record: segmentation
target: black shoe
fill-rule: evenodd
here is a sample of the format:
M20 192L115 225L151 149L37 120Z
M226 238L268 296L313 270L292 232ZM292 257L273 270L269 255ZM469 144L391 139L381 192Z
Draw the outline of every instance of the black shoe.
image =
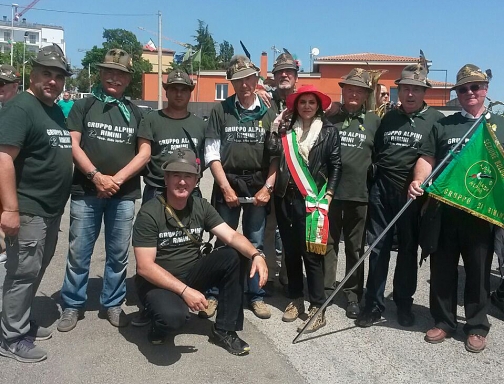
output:
M353 301L349 302L348 303L346 309L346 316L351 319L357 319L357 318L360 313L360 308L358 303Z
M152 320L150 329L148 334L148 338L149 342L155 345L161 345L165 343L166 335L166 333L158 329L155 325L153 321Z
M397 320L400 325L404 327L410 327L414 325L415 323L415 317L411 310L411 308L398 308L397 311Z
M381 312L379 308L375 306L373 307L365 307L364 309L357 317L355 324L360 327L368 327L372 326L375 322L381 319Z
M130 322L132 326L138 327L142 327L150 324L151 320L151 318L149 313L144 307L144 309L138 312L137 313Z
M504 298L501 298L498 296L496 291L493 291L490 296L491 300L491 303L496 307L503 312L504 312Z
M217 345L222 347L230 353L234 355L244 355L248 354L250 350L250 346L246 342L239 338L235 331L229 331L217 330L214 325L211 332L210 341Z

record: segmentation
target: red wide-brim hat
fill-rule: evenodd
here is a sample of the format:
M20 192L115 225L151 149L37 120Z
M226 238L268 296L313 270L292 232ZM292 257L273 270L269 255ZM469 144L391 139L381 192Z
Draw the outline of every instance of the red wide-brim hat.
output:
M303 94L310 93L314 94L318 97L321 102L322 109L325 110L330 107L331 103L331 98L327 95L319 91L315 86L311 85L305 85L298 88L296 92L287 96L286 101L286 105L289 110L294 111L295 107L298 97Z

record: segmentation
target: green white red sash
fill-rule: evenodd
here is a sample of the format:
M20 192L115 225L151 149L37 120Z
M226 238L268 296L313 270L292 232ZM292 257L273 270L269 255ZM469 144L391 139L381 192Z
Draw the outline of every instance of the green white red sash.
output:
M306 243L307 251L322 255L326 255L326 250L329 230L328 213L328 200L324 198L326 190L327 184L326 182L319 192L317 186L305 162L299 153L298 149L298 145L295 132L291 130L281 137L284 150L286 162L291 175L298 189L305 200L306 210Z

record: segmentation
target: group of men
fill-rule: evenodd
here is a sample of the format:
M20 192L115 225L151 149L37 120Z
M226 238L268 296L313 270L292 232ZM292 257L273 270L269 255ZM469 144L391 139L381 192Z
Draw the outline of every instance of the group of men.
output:
M94 88L91 97L77 101L66 117L55 102L71 72L61 49L56 45L42 48L33 62L29 89L12 100L0 113L0 177L1 225L7 241L6 277L3 294L0 355L28 363L44 360L48 354L33 341L51 338L51 332L33 322L30 305L55 250L60 222L66 202L70 196L70 222L68 256L61 296L63 312L56 328L63 333L75 328L85 309L91 256L104 220L106 261L100 302L109 322L119 328L129 323L121 306L125 299L129 243L132 239L137 265L136 287L143 309L135 325L150 325L148 337L153 344L163 344L167 333L184 325L190 308L204 318L217 314L210 340L236 355L247 354L251 347L236 334L243 326L243 292L247 293L248 303L255 315L264 319L271 317L263 288L268 276L264 252L266 227L275 228L274 214L268 214L276 176L276 162L264 147L277 116L284 110L286 97L295 92L299 67L288 52L279 56L273 66L275 89L271 96L257 91L260 70L246 56L233 56L226 74L236 93L214 107L207 124L187 111L194 85L189 75L181 70L171 71L163 84L169 105L143 117L136 106L123 97L133 72L130 54L120 49L110 49L99 67L100 84ZM461 135L459 131L485 111L484 102L488 86L486 75L473 65L462 67L454 87L464 112L449 119L423 102L429 86L426 68L418 64L406 66L397 82L400 105L382 117L366 109L365 102L374 89L369 72L356 67L340 83L343 101L337 113L327 117L340 132L343 175L329 210L332 244L325 259L325 287L335 285L339 236L344 235L347 272L363 253L367 228L370 243L378 236L409 198L422 195L420 184ZM426 342L441 342L455 330L456 266L461 252L468 276L466 294L466 349L476 353L484 349L489 325L486 316L493 233L491 227L463 212L444 209L440 244L431 261L431 310L436 326L426 333ZM357 269L344 288L347 299L346 315L365 328L381 319L393 232L382 238L371 254L363 310L359 304L364 293L364 268ZM393 291L400 325L407 327L415 323L412 306L417 280L418 217L422 202L416 201L404 213L397 224L398 252ZM197 183L205 167L209 168L215 180L211 204L202 198ZM140 177L142 173L145 183L142 206L134 225L134 202L141 197ZM218 237L213 252L203 240L205 230ZM380 100L387 104L389 93L382 90ZM243 235L236 233L241 212ZM498 127L504 126L501 118L491 117ZM0 80L5 78L2 65ZM450 269L449 279L443 274Z

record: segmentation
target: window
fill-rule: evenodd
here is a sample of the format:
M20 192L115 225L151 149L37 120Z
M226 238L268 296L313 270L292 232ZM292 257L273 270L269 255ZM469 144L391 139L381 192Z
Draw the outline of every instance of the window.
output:
M216 84L216 87L215 100L223 100L227 98L228 96L228 84Z
M42 42L47 42L47 38L42 38Z
M398 101L398 88L396 87L390 87L390 101L394 103L395 105Z
M10 39L10 31L4 31L4 41L9 41Z
M29 34L29 43L32 44L36 44L37 40L37 35L35 34Z

